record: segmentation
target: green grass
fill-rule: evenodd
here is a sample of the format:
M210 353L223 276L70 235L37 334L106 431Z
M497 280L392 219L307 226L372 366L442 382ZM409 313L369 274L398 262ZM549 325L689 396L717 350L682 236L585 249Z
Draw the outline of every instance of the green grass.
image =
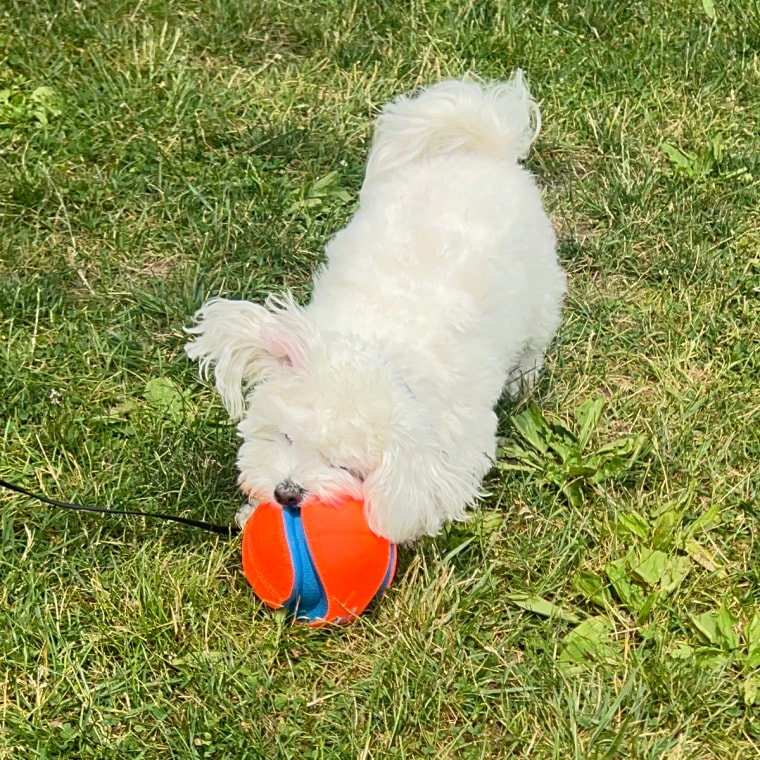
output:
M164 0L83 2L5 0L0 15L0 476L61 498L227 521L237 506L234 428L182 353L182 325L209 294L256 298L287 285L306 298L325 240L349 218L362 175L372 116L386 99L451 74L500 78L524 66L543 111L544 129L529 163L544 188L571 283L565 320L541 385L532 396L555 432L569 427L570 456L534 453L529 472L495 469L482 510L470 522L401 552L400 574L387 597L351 627L334 631L294 627L256 602L240 572L238 543L146 521L64 513L0 493L0 758L650 758L722 760L760 755L760 617L759 481L760 437L760 150L760 8L756 0L732 3L684 2L477 2ZM587 450L645 435L645 451L602 483L585 473L571 505L566 496L570 462L589 461L577 442L575 413L600 395L606 401ZM504 409L503 432L511 438L510 416L526 407Z

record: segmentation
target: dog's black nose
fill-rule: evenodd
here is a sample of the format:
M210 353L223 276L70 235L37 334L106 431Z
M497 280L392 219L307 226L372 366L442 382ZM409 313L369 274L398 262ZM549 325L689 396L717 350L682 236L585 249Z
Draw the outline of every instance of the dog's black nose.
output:
M274 490L274 496L276 501L284 507L293 508L300 506L304 493L303 489L291 481L287 480L278 484Z

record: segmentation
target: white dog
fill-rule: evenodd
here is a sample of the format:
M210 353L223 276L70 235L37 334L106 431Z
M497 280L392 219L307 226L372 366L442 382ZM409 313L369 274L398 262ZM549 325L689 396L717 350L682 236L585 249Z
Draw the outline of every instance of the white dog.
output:
M518 162L525 157L540 128L540 115L518 71L511 81L487 87L463 81L443 81L412 99L402 97L384 108L378 120L356 215L327 245L327 266L316 276L312 301L303 309L288 295L269 298L265 305L213 298L199 310L186 351L205 375L213 366L217 389L231 417L240 421L239 484L251 504L274 499L293 508L311 494L326 502L345 495L363 500L370 528L397 543L438 533L445 521L464 519L495 456L497 419L493 408L505 388L512 396L535 379L558 325L567 280L555 256L555 237L533 178Z

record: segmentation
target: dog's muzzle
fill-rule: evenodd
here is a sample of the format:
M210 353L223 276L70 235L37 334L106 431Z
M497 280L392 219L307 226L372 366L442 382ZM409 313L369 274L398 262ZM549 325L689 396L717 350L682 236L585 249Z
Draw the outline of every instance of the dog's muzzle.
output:
M278 484L274 490L274 497L277 502L284 507L289 508L296 508L300 506L305 493L303 488L289 480L285 480Z

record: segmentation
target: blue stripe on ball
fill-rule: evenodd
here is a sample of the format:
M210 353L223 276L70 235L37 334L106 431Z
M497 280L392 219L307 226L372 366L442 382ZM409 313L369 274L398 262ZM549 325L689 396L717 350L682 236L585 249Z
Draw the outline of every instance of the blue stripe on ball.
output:
M381 596L389 586L393 579L393 574L395 569L396 553L396 545L391 543L390 547L388 568L387 569L386 574L378 591L376 596Z
M301 510L297 508L283 508L282 513L286 536L294 568L294 585L290 596L283 604L298 620L309 621L323 619L327 613L328 603L325 591L320 580L307 543L301 518Z

